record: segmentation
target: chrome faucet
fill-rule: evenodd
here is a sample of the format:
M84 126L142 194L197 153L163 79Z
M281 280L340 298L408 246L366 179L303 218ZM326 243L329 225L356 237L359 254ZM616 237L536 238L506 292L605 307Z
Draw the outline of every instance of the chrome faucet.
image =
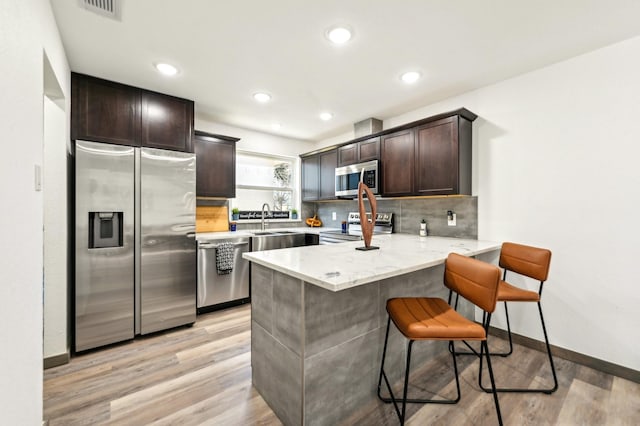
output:
M262 207L261 222L261 228L264 232L266 224L265 223L265 207L269 216L270 214L271 216L271 211L268 203L264 203Z

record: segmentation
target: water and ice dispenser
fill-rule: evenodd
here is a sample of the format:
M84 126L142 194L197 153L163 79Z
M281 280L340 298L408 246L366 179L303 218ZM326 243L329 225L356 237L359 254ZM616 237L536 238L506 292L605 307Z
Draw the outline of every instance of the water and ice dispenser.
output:
M123 212L112 212L89 212L89 249L96 248L123 247Z

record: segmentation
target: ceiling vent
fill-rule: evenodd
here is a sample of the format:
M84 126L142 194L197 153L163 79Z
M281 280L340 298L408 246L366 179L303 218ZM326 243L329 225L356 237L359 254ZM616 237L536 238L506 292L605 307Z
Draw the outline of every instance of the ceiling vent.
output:
M382 131L382 127L383 122L381 120L374 118L370 118L354 123L354 134L355 138L370 135Z
M79 0L80 6L88 10L105 17L116 20L120 21L120 7L119 0Z

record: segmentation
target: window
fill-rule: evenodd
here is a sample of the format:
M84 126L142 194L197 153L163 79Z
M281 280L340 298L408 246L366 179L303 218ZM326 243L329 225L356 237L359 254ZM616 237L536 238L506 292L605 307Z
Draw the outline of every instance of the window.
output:
M262 211L263 204L267 203L273 212L284 212L288 213L293 209L300 210L300 161L298 157L289 157L241 151L237 151L236 156L236 198L230 201L230 207L239 209L241 213L241 220L250 220L253 216L249 213ZM274 217L286 216L282 214Z

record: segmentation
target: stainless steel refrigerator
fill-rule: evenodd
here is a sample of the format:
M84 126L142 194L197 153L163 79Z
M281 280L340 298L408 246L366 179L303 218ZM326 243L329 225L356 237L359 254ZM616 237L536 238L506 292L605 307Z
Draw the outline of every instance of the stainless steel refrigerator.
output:
M133 338L136 334L145 334L195 322L196 313L197 251L195 236L195 154L148 148L138 148L85 141L75 141L75 227L74 346L77 352Z

